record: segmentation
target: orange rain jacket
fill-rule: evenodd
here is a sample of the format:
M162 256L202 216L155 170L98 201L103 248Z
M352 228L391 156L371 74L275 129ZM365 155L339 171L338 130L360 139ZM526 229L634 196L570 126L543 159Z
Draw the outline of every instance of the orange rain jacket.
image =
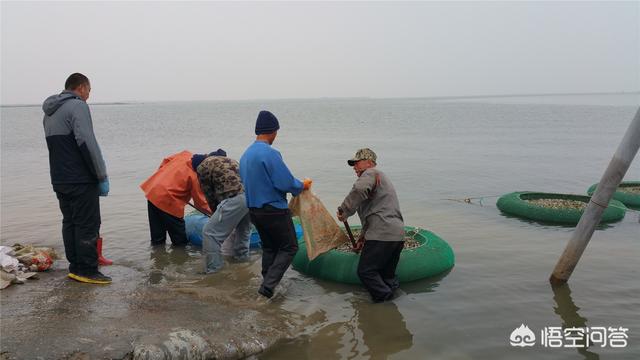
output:
M163 211L179 218L183 218L185 205L193 197L196 206L211 213L209 206L199 184L196 172L192 169L191 160L193 154L186 150L170 156L164 159L155 173L139 186L144 192L146 197L150 202Z

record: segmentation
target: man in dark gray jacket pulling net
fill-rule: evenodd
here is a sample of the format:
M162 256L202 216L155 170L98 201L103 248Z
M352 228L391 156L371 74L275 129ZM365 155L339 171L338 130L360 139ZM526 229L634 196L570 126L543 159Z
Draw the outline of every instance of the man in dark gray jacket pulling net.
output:
M86 102L91 90L89 79L81 73L74 73L66 80L65 89L62 93L51 96L44 101L42 108L45 113L43 123L49 155L51 181L58 200L63 217L62 224L62 233L66 256L69 262L69 277L80 282L99 284L108 284L112 280L98 271L98 252L96 247L101 221L100 217L99 196L107 196L109 189L106 167L101 151L94 134L90 111Z
M396 192L389 178L381 171L376 168L377 155L370 149L365 148L357 151L353 159L348 160L348 164L353 167L358 177L352 189L338 209L337 217L342 222L352 215L357 212L362 224L362 231L355 248L362 251L358 267L358 275L361 281L369 292L374 302L382 302L391 299L395 290L400 286L395 272L404 243L404 225Z

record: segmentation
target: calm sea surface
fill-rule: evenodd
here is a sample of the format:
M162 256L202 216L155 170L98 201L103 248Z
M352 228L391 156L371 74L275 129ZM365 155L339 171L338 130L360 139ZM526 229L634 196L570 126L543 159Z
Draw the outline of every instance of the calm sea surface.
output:
M420 99L375 99L152 103L117 105L92 105L95 132L106 159L111 183L111 194L102 200L102 230L108 255L123 265L145 270L157 266L149 255L146 201L138 185L151 174L165 156L180 151L207 152L223 147L236 160L253 140L254 121L258 110L269 109L280 118L281 129L275 144L295 176L313 178L313 189L331 211L337 207L356 179L345 161L360 147L370 147L378 153L379 167L388 174L396 187L406 224L428 228L449 242L456 254L456 266L446 277L402 285L403 294L391 304L371 305L363 288L317 281L289 269L287 276L288 289L283 300L273 304L298 316L323 314L320 320L292 342L281 345L260 357L266 359L286 358L321 359L333 358L570 359L640 359L640 213L628 212L625 219L596 231L568 286L553 292L547 280L573 229L540 224L503 216L495 205L496 195L524 190L581 194L601 177L640 103L640 95L622 96L505 98L435 101ZM40 107L2 107L1 112L1 244L34 243L55 247L62 252L59 209L49 181L49 168ZM627 348L592 346L588 349L546 348L539 344L532 348L510 347L509 334L523 323L540 336L540 329L552 326L629 327ZM170 270L178 273L200 269L198 249L191 249L191 265ZM640 180L640 156L627 173L626 180ZM481 205L446 200L485 196Z

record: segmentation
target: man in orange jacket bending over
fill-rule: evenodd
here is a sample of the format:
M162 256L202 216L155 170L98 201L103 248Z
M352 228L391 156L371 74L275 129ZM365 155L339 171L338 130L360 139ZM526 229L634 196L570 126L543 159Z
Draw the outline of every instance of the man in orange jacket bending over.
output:
M198 209L210 215L212 212L200 187L195 169L208 155L194 154L188 151L182 151L164 159L155 173L140 185L148 201L148 212L151 241L151 245L163 245L166 240L166 233L168 232L173 245L183 246L187 243L184 219L184 209L187 203L192 199ZM223 156L227 154L220 149L210 155Z

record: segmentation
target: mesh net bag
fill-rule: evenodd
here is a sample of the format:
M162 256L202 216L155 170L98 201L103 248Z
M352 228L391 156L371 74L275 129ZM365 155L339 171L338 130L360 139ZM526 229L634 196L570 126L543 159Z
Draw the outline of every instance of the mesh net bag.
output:
M312 260L321 254L339 246L344 243L349 241L345 233L340 229L330 213L322 203L319 198L310 191L303 191L299 196L293 197L289 204L292 214L299 217L303 231L303 235L309 260Z

